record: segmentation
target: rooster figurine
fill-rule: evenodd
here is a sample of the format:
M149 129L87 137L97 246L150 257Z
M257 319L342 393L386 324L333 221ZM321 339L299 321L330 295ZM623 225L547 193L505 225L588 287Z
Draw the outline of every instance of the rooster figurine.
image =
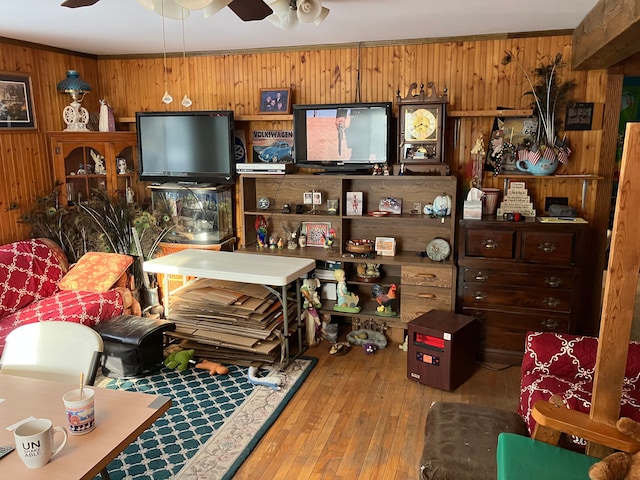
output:
M385 292L383 287L379 283L372 286L372 293L378 304L376 311L379 316L394 316L397 314L393 309L393 303L395 303L397 286L395 284L391 284L386 292Z

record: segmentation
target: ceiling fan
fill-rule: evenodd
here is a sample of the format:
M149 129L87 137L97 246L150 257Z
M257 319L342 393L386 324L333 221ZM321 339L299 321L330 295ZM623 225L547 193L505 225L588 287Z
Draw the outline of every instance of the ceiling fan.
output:
M228 6L238 17L244 21L250 21L261 20L272 14L273 10L262 0L150 0L137 0L144 6L159 13L163 9L164 15L170 18L181 19L183 14L182 8L188 12L191 9L204 9L205 17L209 17L226 6ZM93 5L100 0L65 0L60 5L71 8L85 7Z

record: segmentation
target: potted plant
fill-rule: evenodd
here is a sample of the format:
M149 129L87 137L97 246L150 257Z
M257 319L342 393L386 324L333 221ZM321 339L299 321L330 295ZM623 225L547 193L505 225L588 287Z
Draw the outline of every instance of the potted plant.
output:
M562 54L558 53L555 57L549 57L533 70L532 77L518 58L519 52L506 51L501 64L506 65L515 62L523 73L530 87L529 91L525 92L523 96L531 96L533 100L531 104L538 119L539 123L535 140L532 144L523 146L517 153L517 157L520 161L516 164L520 170L530 170L535 174L551 174L557 168L558 162L566 164L571 153L566 138L560 139L558 134L562 124L562 119L558 116L558 112L562 112L567 104L569 93L577 86L574 80L562 81L559 77L559 70L565 65L562 59ZM535 170L540 170L542 166L546 167L539 173ZM537 169L531 167L535 167L542 163Z

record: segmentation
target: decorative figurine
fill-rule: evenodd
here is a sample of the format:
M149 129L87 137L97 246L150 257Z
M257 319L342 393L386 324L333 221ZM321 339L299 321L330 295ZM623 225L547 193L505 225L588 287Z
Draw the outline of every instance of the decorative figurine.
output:
M298 236L301 225L300 222L297 227L292 231L285 223L282 223L282 227L285 232L287 239L287 249L297 249L298 245Z
M328 249L332 249L333 245L335 241L336 231L334 228L330 228L328 236L327 234L326 237L323 233L322 236L324 244L324 248Z
M272 234L269 238L269 247L270 249L274 249L276 248L277 242L274 236Z
M349 292L346 283L346 272L342 269L336 269L334 272L334 277L337 281L337 302L333 309L337 311L352 313L356 313L360 312L361 308L358 304L360 300L358 296Z
M321 285L319 278L308 278L303 280L303 284L300 289L301 294L304 298L303 304L303 308L321 308L322 306L320 301L320 297L317 290Z
M125 158L118 157L117 160L117 168L118 174L126 174L127 172L127 162Z
M267 221L261 214L256 217L255 225L257 240L257 248L267 248Z
M104 156L97 153L93 150L91 150L90 155L94 161L95 167L94 165L94 170L95 174L106 174L106 169L104 165Z
M376 311L377 314L381 316L394 316L397 314L393 309L393 304L396 298L396 291L397 287L395 284L391 284L387 291L385 292L383 287L379 283L372 286L372 293L378 304Z
M300 247L303 248L307 246L307 238L305 234L301 233L299 236L298 241Z

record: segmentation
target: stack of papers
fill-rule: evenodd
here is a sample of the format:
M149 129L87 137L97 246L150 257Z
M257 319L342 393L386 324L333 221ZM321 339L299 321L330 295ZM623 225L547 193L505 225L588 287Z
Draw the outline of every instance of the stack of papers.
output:
M554 217L549 216L545 217L537 217L538 221L545 223L577 223L584 224L588 223L586 220L578 217Z

